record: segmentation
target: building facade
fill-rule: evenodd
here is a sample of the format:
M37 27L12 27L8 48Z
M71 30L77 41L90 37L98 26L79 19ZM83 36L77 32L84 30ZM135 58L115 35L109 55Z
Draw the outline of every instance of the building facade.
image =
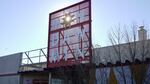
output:
M67 66L56 68L47 68L46 62L47 56L46 54L47 48L39 49L25 52L16 54L8 55L9 56L0 57L0 66L3 68L0 68L0 83L5 84L149 84L150 82L150 51L149 47L150 42L149 40L144 41L144 42L140 41L122 44L118 46L119 45L110 46L99 48L97 48L93 49L92 64L83 64L77 65ZM136 47L134 47L134 44L136 44ZM116 52L120 51L120 53ZM88 83L87 81L88 78Z

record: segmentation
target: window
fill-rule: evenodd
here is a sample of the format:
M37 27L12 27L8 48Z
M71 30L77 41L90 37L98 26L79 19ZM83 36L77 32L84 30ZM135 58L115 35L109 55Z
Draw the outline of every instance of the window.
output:
M110 72L110 68L97 68L96 71L96 84L108 84L108 80Z
M114 67L113 69L115 73L115 74L118 84L125 84L126 81L126 84L132 84L132 80L131 73L129 66L124 66L122 67ZM134 83L135 84L135 82L133 79Z
M52 84L64 84L64 81L60 79L52 79Z

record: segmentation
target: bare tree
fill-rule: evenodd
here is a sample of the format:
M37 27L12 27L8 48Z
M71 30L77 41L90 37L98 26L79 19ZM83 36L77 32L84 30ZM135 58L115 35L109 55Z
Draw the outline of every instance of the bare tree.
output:
M121 70L118 70L118 71L122 77L123 79L123 83L125 84L129 84L126 82L127 80L126 76L127 76L124 71L125 71L123 66L122 64L123 60L126 60L127 59L131 61L132 62L130 66L135 66L135 60L137 59L141 60L140 69L139 67L140 73L137 75L141 78L137 81L140 81L140 84L145 84L143 83L147 84L147 81L144 79L148 79L150 76L146 75L145 72L146 72L144 66L145 59L150 53L150 41L146 39L144 39L140 41L138 41L137 36L138 38L137 31L138 26L133 24L133 25L128 26L126 25L122 27L119 25L117 28L116 26L117 30L118 31L112 31L109 35L109 39L115 52L114 56L115 55L116 55L118 59L121 63ZM131 73L130 76L131 74L130 80L131 78L131 82L130 84L135 84L134 75L134 70L135 72L134 68L132 68L130 69ZM122 33L121 28L125 29L124 33L123 31ZM128 55L123 55L123 54L127 54ZM126 52L126 53L123 52L127 51ZM125 56L127 57L124 57Z
M126 30L125 35L126 37L127 49L132 62L134 63L131 63L131 66L135 66L134 65L136 59L140 59L141 60L141 64L138 66L140 66L139 71L140 69L139 78L140 84L143 84L145 81L145 77L146 73L145 75L146 69L144 67L145 58L150 54L150 44L149 40L145 39L144 38L146 37L141 37L144 39L140 41L138 41L137 36L138 38L137 31L137 27L138 29L137 25L132 25L130 28L132 29L131 32ZM131 68L132 84L134 83L134 79L133 76L134 72L134 68ZM143 34L142 36L144 36ZM148 77L147 75L146 77Z
M114 51L114 55L116 55L116 56L118 60L118 61L122 62L122 56L121 52L122 52L121 46L123 45L121 45L123 42L123 37L124 37L121 30L121 26L119 25L116 27L117 31L116 33L114 30L110 33L109 34L109 39L112 45ZM126 81L126 79L123 66L121 62L120 66L121 64L121 71L118 70L119 74L123 77L123 81L121 81L125 84L127 84Z
M125 29L125 34L124 32L125 36L125 41L127 44L127 50L126 48L128 55L129 53L129 58L131 62L132 62L134 62L137 54L137 31L136 33L137 29L137 25L134 25L134 24L130 26L130 28L126 26ZM133 75L134 71L133 73L133 68L129 69L131 70L131 76L132 84L134 84L134 79ZM134 66L133 63L130 64L132 65L130 66Z
M140 76L141 76L140 83L142 84L146 83L147 84L146 82L148 82L144 79L149 78L150 78L150 74L149 76L146 76L146 72L145 74L146 70L144 67L144 62L148 55L150 55L150 41L148 40L143 40L139 42L139 48L138 46L139 50L139 54L141 57L140 56L142 63L140 67L140 73L141 71Z

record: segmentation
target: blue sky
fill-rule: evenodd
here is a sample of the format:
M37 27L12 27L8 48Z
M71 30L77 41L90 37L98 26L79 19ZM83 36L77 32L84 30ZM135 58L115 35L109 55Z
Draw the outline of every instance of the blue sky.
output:
M82 1L83 0L0 0L0 56L1 56L14 53L22 52L26 51L40 48L47 47L48 31L48 17L49 13L67 6L77 2ZM150 25L150 0L92 0L92 36L93 44L100 44L101 46L105 46L109 44L108 37L108 32L112 30L110 29L116 25L121 24L123 25L126 24L128 25L133 23L133 22L140 26L144 23L148 27L150 28L149 23Z

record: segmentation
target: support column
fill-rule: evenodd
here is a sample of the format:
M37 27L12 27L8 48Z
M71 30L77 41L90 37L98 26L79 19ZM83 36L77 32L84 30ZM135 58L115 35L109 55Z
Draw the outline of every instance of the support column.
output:
M19 84L23 84L23 74L20 74L19 77Z
M49 74L49 84L52 84L51 77L52 79L51 71Z

